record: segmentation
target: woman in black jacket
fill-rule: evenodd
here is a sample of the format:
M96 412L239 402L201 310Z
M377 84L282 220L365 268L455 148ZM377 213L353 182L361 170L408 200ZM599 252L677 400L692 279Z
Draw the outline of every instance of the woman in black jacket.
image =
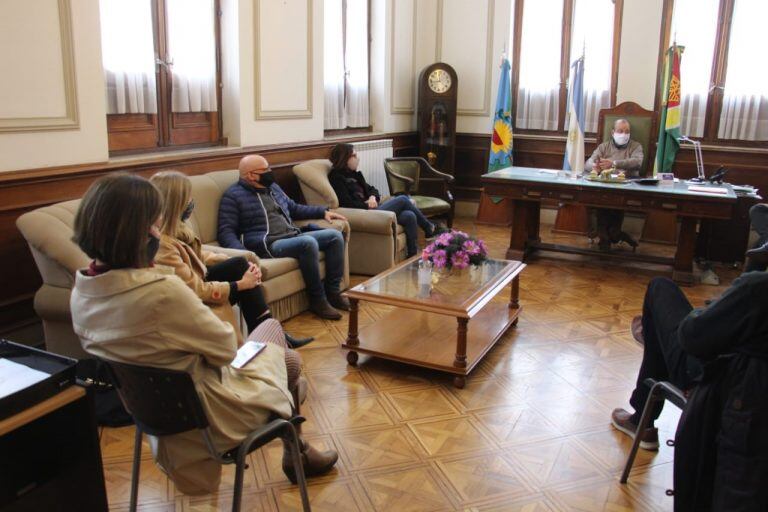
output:
M357 170L359 161L352 144L337 144L332 150L331 155L332 169L328 176L331 185L337 196L340 207L363 209L372 209L391 211L396 214L398 223L404 228L407 244L407 257L417 254L418 226L424 231L426 238L430 238L444 232L444 228L435 225L428 220L407 195L393 196L380 204L380 193L376 188L368 184L362 174Z

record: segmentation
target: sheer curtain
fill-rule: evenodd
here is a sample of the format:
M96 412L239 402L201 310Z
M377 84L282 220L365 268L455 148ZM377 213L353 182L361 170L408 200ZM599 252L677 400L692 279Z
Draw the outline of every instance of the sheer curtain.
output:
M100 0L100 12L102 43L102 54L106 80L107 114L141 113L152 114L157 113L157 106L151 4L151 0Z
M570 62L576 61L584 50L585 57L584 72L585 132L597 132L599 110L610 107L610 95L613 40L614 4L612 0L576 0L573 14L571 48ZM569 122L566 117L566 127Z
M516 127L524 129L556 130L558 122L561 43L563 0L537 0L525 2L523 10L522 31L520 54L519 88L517 100L517 112L515 122Z
M675 0L672 25L670 34L671 40L685 47L681 61L681 134L697 137L703 136L706 117L706 109L708 100L717 27L717 18L720 0Z
M765 22L768 17L768 3L764 0L736 0L732 21L723 104L717 137L724 139L757 140L768 140L768 69L764 61L764 51L768 46L768 32L765 27Z
M172 112L209 112L217 110L215 16L213 0L166 0L168 35L169 58L172 63Z
M368 47L368 1L324 0L324 81L325 129L341 129L349 127L366 127L370 125L369 114Z

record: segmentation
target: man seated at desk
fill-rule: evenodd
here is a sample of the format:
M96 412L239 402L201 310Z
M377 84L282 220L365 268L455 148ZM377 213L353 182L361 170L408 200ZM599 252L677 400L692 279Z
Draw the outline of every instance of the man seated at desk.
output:
M599 144L585 164L585 172L588 173L593 170L598 172L614 168L619 171L623 171L628 179L638 177L644 158L642 145L636 141L630 139L630 123L625 119L619 119L614 123L611 140ZM596 209L597 225L596 235L600 237L599 248L606 251L610 249L611 244L623 241L630 245L634 249L638 244L632 237L622 230L624 214L623 210L607 209ZM594 234L590 234L590 238L594 238Z

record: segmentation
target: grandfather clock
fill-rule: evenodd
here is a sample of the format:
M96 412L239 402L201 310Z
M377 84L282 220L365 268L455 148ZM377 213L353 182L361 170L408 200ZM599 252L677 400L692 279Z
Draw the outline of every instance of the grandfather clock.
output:
M428 160L433 167L442 172L454 174L456 131L457 89L458 84L457 75L454 69L447 64L438 62L429 66L422 71L419 78L418 117L417 121L420 140L420 155Z

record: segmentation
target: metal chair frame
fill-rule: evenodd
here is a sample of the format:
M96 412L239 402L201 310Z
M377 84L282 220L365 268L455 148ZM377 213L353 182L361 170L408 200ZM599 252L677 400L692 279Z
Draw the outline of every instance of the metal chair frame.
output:
M626 484L641 441L641 434L647 427L650 422L651 412L655 404L667 400L682 410L687 405L687 399L681 390L667 381L659 381L649 378L644 380L644 384L650 387L650 392L645 404L633 443L620 480L621 484ZM674 446L674 441L668 441L668 445Z
M310 507L306 480L300 455L300 447L297 427L305 421L304 417L296 415L288 420L280 418L273 420L250 433L240 445L224 453L218 451L213 440L208 420L190 376L185 372L133 365L104 360L111 377L126 408L134 417L136 425L130 496L130 511L135 512L137 508L142 446L142 437L144 433L157 436L171 435L190 430L173 431L145 424L142 419L134 415L122 391L122 384L119 374L125 372L146 374L177 379L184 389L182 391L187 400L185 407L184 413L189 414L190 418L183 418L189 423L193 423L200 432L211 456L222 465L235 464L236 469L232 508L233 512L239 512L241 508L244 472L247 467L245 460L247 455L275 439L280 437L291 443L292 462L297 479L304 512L310 512Z

